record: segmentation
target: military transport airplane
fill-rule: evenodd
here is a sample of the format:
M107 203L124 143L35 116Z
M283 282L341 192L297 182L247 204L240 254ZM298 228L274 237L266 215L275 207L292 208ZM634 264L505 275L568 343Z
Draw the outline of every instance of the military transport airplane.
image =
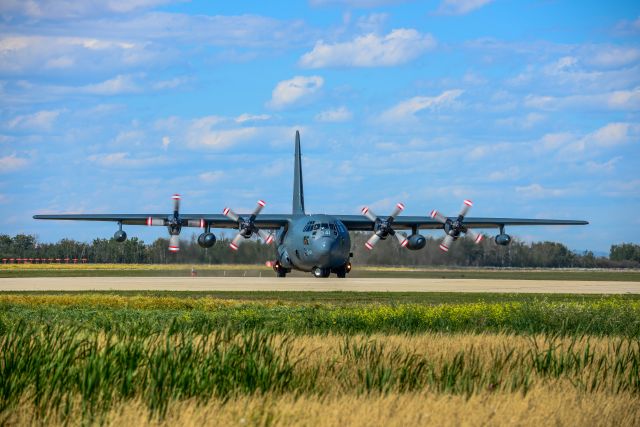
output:
M473 203L466 199L459 214L454 217L448 217L435 210L428 217L416 216L398 216L405 207L399 202L388 217L380 217L366 207L362 209L362 215L305 214L299 131L295 133L295 143L292 214L260 214L265 205L265 201L259 200L256 208L251 214L240 215L228 208L223 209L223 214L180 214L180 195L173 195L174 209L172 214L81 214L35 215L34 219L58 220L115 221L120 228L114 234L115 241L122 242L128 237L122 225L167 226L170 237L169 251L179 252L179 235L183 227L198 227L204 229L198 238L199 245L204 248L212 247L217 239L210 229L237 228L238 232L229 245L235 251L243 241L257 234L268 244L275 242L277 249L276 260L271 264L278 277L284 277L294 269L312 273L316 277L327 277L332 273L343 279L351 269L351 244L349 231L373 231L365 246L371 251L378 242L391 236L396 238L401 246L411 250L423 249L427 240L417 231L421 229L444 229L445 236L440 246L441 250L448 251L451 244L463 234L469 235L478 244L484 236L471 230L481 228L498 228L500 233L493 238L497 245L508 245L512 239L503 229L508 225L587 225L587 221L569 220L465 217ZM408 237L396 230L412 230ZM275 234L265 231L275 229Z

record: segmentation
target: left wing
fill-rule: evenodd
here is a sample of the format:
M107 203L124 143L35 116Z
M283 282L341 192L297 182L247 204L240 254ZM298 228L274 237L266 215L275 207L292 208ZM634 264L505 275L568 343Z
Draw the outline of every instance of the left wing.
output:
M469 217L464 219L464 224L466 228L499 228L506 225L527 226L535 226L584 225L589 224L588 221L576 220L538 219L506 218L495 218ZM441 229L444 225L439 221L428 217L416 216L398 216L393 221L394 228L403 229L410 229L414 228L421 229ZM349 230L370 231L374 229L375 223L363 215L335 215ZM452 222L456 221L457 217L444 217Z
M430 218L415 216L398 216L406 207L401 203L397 203L392 213L387 217L380 217L375 214L367 207L363 207L361 216L353 215L335 216L350 230L374 231L364 246L370 251L379 241L393 235L402 247L407 247L414 250L422 248L426 243L424 237L417 234L417 229L444 229L445 237L440 245L441 250L447 252L451 243L463 235L469 235L477 244L482 241L484 235L473 232L473 228L500 228L500 235L496 237L496 243L503 245L509 244L511 237L504 233L504 226L509 225L557 225L587 225L588 221L574 220L500 218L464 218L474 204L469 200L464 200L459 214L455 217L447 217L435 210L431 211ZM412 235L408 237L396 232L396 229L412 229Z

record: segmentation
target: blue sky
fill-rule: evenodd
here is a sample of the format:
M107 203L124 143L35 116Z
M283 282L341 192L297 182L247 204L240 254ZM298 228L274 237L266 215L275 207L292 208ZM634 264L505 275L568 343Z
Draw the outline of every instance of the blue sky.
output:
M365 204L384 214L399 200L406 204L405 214L426 215L435 207L452 216L466 197L476 202L471 215L590 220L591 226L568 228L512 228L507 231L525 241L556 240L576 249L607 251L612 243L640 242L640 3L631 1L371 0L315 0L291 2L224 2L153 0L7 0L0 3L0 233L31 233L48 242L67 237L83 240L112 236L114 224L37 222L30 217L37 213L170 212L172 193L183 194L183 213L220 212L227 205L239 211L250 211L259 197L267 201L266 213L290 213L294 131L301 129L307 212L354 214ZM127 231L148 241L165 234L160 228L130 227Z

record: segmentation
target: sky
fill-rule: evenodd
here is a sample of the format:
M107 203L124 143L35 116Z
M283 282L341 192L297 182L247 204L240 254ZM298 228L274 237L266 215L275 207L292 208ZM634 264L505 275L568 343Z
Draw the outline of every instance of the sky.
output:
M608 253L609 245L640 240L640 1L374 0L243 1L233 2L150 0L3 0L0 4L0 234L35 233L40 240L109 238L117 228L115 224L37 221L31 215L47 213L170 213L172 193L181 193L183 213L220 213L226 205L245 213L261 198L267 202L264 213L290 213L295 129L301 132L307 213L357 214L365 204L383 216L400 200L406 205L405 215L426 215L435 208L450 216L456 214L464 198L474 200L471 216L584 219L592 223L585 227L510 227L506 232L526 241L558 240L572 249ZM150 241L167 234L162 228L128 227L127 233ZM442 231L424 231L436 237Z

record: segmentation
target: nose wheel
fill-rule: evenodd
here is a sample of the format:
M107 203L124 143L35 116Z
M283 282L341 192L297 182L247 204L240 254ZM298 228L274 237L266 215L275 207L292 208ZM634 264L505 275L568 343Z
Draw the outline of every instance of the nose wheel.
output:
M317 278L326 278L330 276L331 270L327 268L314 267L312 271L312 274Z

